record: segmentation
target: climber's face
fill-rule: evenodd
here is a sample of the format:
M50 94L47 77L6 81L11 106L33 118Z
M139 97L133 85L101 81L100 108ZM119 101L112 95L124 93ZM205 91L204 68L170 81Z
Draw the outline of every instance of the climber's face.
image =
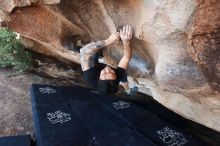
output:
M116 80L116 76L115 71L111 68L107 66L106 68L105 66L105 68L101 70L100 75L100 80Z

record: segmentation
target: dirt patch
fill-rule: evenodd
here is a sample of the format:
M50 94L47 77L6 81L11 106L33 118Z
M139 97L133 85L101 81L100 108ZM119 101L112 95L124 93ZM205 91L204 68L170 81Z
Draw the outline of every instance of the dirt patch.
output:
M24 73L21 75L14 77L10 77L10 78L6 75L11 72L11 69L0 69L0 123L0 136L18 135L23 134L29 134L33 135L33 131L32 114L30 98L29 94L29 88L31 84L49 84L56 85L56 81L54 80L47 79L30 73Z

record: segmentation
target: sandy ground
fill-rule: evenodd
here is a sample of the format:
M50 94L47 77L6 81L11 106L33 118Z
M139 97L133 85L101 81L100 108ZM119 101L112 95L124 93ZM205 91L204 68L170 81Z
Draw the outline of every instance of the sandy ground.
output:
M29 88L32 83L39 84L53 84L53 80L46 79L30 73L24 73L24 74L9 78L7 75L11 70L9 69L0 69L0 136L6 136L24 134L29 134L33 135L32 111L31 108L30 95Z

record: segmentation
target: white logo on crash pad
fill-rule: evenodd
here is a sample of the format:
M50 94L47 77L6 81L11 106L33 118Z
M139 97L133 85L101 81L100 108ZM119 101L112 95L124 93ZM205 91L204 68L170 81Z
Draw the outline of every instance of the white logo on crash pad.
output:
M158 134L160 139L169 146L181 146L187 143L188 141L183 135L182 133L178 132L167 127L165 127L162 129L157 131L157 135Z
M117 110L121 109L125 109L129 107L130 107L130 103L122 101L118 101L120 102L115 102L113 103L113 107Z
M67 113L62 112L59 110L54 112L48 113L47 112L47 117L49 121L53 124L60 123L62 124L63 123L71 120L71 115Z
M44 87L46 88L39 88L39 91L43 94L47 94L56 93L56 90L49 87Z

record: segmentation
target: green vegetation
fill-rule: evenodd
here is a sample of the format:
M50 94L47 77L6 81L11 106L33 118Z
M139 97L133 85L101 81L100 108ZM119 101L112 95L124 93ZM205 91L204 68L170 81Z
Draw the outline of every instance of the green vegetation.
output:
M16 40L16 34L9 30L8 29L0 28L0 67L13 67L14 72L11 74L9 75L17 75L29 68L32 64L32 58L30 53L24 50L24 48L21 43L17 38Z

